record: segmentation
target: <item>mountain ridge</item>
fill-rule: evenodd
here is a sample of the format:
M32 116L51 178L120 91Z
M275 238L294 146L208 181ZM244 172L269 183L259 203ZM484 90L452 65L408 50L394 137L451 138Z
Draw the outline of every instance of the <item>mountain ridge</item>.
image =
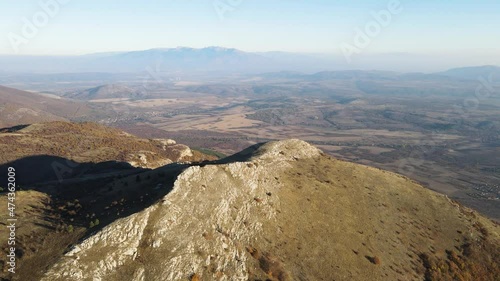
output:
M500 66L490 65L482 65L480 66L475 66L465 67L453 68L443 72L439 72L438 74L456 78L466 79L473 80L477 80L482 77L485 79L489 79L492 74L497 80L500 75Z
M18 75L24 73L67 73L100 72L127 74L140 72L145 73L152 70L162 72L193 74L228 75L235 72L241 74L254 74L277 71L303 71L309 73L324 71L335 71L353 69L395 71L408 72L423 71L429 74L433 73L463 77L461 74L443 71L435 72L455 64L439 65L433 57L399 53L371 55L365 55L366 63L348 63L341 54L324 54L276 51L246 51L232 48L217 46L199 48L187 47L165 48L153 48L142 50L94 53L69 56L10 56L0 55L0 63L6 65L4 72ZM417 69L408 67L410 62L423 66L423 60L434 66ZM476 78L466 74L467 80ZM402 64L402 60L408 63Z
M124 85L113 83L115 84L107 84L67 94L63 95L66 98L81 100L107 99L122 98L139 98L144 96L137 91L131 88Z
M0 256L0 280L39 280L46 267L52 264L72 244L101 227L119 218L139 211L153 203L163 192L167 192L167 183L180 171L193 163L218 159L178 143L170 139L142 139L120 130L93 123L72 123L56 121L0 129L0 170L15 169L16 176L15 215L18 220L16 231L17 274L11 275L7 272L7 255ZM12 203L7 195L7 174L3 172L0 176L0 205ZM0 209L0 218L5 219L9 216L7 208ZM0 236L8 237L7 227L1 227Z
M426 189L405 177L378 169L333 159L307 143L297 140L285 140L254 146L230 158L206 165L189 167L178 176L172 191L156 203L141 211L111 224L73 248L48 271L42 280L59 280L93 278L97 280L119 280L132 277L133 281L150 280L263 280L330 280L334 279L369 280L449 280L471 276L477 279L492 280L498 270L499 236L497 225L441 195Z

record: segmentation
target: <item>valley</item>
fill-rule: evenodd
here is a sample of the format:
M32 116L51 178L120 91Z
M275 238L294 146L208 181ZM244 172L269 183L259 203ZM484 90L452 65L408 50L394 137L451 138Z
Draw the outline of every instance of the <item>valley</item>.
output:
M490 247L489 260L497 258L496 236L500 214L499 158L500 154L500 100L496 92L482 96L475 107L463 106L474 94L477 81L434 75L424 77L393 73L360 71L306 75L276 73L215 79L197 77L146 86L133 81L100 85L87 81L72 81L66 86L41 83L31 92L3 87L4 98L0 116L7 116L0 131L0 170L14 165L20 176L18 196L20 225L18 230L21 273L11 280L23 280L29 276L44 280L59 280L59 269L68 274L102 276L116 281L131 273L143 279L149 272L134 260L128 260L125 247L109 254L128 263L127 270L111 274L113 261L103 267L88 259L90 271L74 271L68 262L82 249L94 255L97 237L110 245L116 245L115 236L134 240L137 235L146 235L139 246L130 246L158 270L166 267L183 273L170 278L246 276L238 259L234 262L225 252L229 250L246 259L245 264L252 281L269 276L284 280L305 273L298 260L287 258L294 266L274 263L275 257L261 253L261 247L282 257L290 255L296 246L300 255L308 255L301 245L314 244L304 237L292 248L283 246L288 240L261 241L258 232L238 228L261 216L260 206L285 222L292 216L300 219L296 227L307 225L319 231L329 221L321 213L311 212L306 216L321 217L319 224L312 224L295 212L301 208L275 209L280 204L311 204L336 218L345 213L361 214L348 219L371 227L354 233L369 233L362 247L348 240L351 249L337 248L332 241L324 245L347 256L352 251L355 268L336 260L342 276L363 276L376 273L378 280L403 277L418 280L425 275L433 280L458 274L489 276L479 262L491 270L494 266L477 254L477 248ZM164 264L149 247L159 247L161 238L151 232L157 225L140 224L144 229L125 234L119 229L132 227L126 221L162 214L171 218L172 234L184 231L173 226L176 212L162 207L165 202L179 202L175 185L191 186L190 174L204 190L213 178L224 189L204 202L204 194L194 190L187 197L209 213L228 209L224 202L216 206L217 198L229 198L236 209L242 206L251 211L242 222L240 212L207 218L199 214L199 221L210 220L208 224L200 224L202 241L195 236L168 243L187 243L176 258L187 255L192 243L210 251L204 241L227 244L229 238L244 237L218 255L210 269L188 269L199 258L184 260L178 265ZM404 229L430 247L399 248L380 240L376 246L366 246L369 237L388 227L381 237L391 237L391 230L399 234ZM249 199L227 189L231 186L250 188L241 182L260 182L258 191ZM408 212L400 219L409 223L402 226L387 214L373 222L370 215L374 210L391 213ZM435 271L434 267L453 262L468 264L462 273ZM317 192L319 186L332 188L323 191L344 202L333 209ZM446 216L458 229L456 233L446 231L433 212ZM310 263L308 273L324 280L329 275ZM386 252L392 247L399 258L409 258L407 263L399 264ZM358 190L359 196L354 199L339 191L339 187ZM262 220L267 236L275 235L272 221ZM383 265L364 272L354 269L371 264L377 266L381 258ZM277 266L271 272L249 258ZM465 234L481 237L480 242L471 245ZM438 248L431 233L439 233L439 243L449 243L444 247ZM219 229L213 222L221 220L232 230ZM367 209L351 209L355 201L362 202ZM400 204L399 190L403 185L405 202ZM195 255L205 258L212 256L199 249ZM419 224L426 225L429 232L417 232ZM459 258L444 255L456 248ZM23 97L13 106L11 95ZM279 224L280 232L294 231ZM425 187L425 196L418 188L417 182ZM413 240L400 240L409 245L416 244ZM302 139L310 144L295 140L278 142L287 139ZM252 177L254 166L260 172ZM16 108L14 114L4 108ZM8 263L0 258L5 270ZM306 176L314 178L312 186ZM280 190L280 186L297 190ZM368 185L377 182L377 189ZM249 244L242 248L239 241ZM484 219L474 209L491 220ZM374 189L378 195L372 200Z
M486 95L473 107L467 107L463 104L474 98L478 80L457 79L438 75L421 76L378 72L333 72L298 77L283 73L244 77L223 82L215 81L179 82L156 85L144 91L143 85L127 84L127 91L141 93L141 97L129 98L118 97L111 91L105 92L104 98L89 97L89 103L98 114L76 119L104 123L147 138L166 137L173 138L193 147L206 148L230 155L250 145L265 141L293 138L303 139L339 158L400 173L417 180L428 188L445 194L496 219L500 219L499 159L500 155L500 99L497 92Z

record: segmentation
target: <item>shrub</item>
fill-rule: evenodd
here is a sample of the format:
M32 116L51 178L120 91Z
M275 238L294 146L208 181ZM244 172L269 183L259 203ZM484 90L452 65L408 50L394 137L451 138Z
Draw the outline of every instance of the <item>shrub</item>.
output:
M372 263L376 265L380 265L381 263L381 261L379 257L377 256L365 256L365 258L369 260Z

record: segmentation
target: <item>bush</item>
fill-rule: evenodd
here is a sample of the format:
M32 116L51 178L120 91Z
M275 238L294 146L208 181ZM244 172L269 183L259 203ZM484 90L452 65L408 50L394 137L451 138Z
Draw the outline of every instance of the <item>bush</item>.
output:
M377 256L365 256L365 258L369 260L372 263L376 265L380 265L381 263L381 261L379 257Z

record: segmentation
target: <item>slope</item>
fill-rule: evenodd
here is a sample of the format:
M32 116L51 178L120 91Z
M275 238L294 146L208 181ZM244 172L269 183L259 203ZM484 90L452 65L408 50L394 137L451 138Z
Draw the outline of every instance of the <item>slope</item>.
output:
M205 156L190 150L187 146L179 144L170 139L142 139L120 130L89 122L78 123L62 122L47 122L9 128L0 130L0 137L4 140L0 146L0 163L4 163L29 156L38 155L48 155L64 157L70 157L73 161L84 162L92 162L96 163L108 161L140 162L136 164L145 168L155 168L171 162L186 161L197 161ZM139 155L142 151L145 156Z
M239 154L216 163L188 168L177 177L173 190L156 203L142 211L116 221L74 247L47 272L42 280L256 280L492 280L499 274L499 251L500 239L497 225L441 195L426 189L405 177L377 169L333 159L307 143L297 140L289 140L252 147Z
M74 99L85 100L107 99L124 98L134 98L143 97L142 93L124 85L116 84L107 84L96 87L72 93L65 95L65 97Z
M0 86L0 128L24 124L29 124L38 122L57 121L61 121L79 117L89 112L90 110L87 105L62 99L58 99L46 97L36 94L11 88Z
M482 77L484 79L490 79L491 76L493 81L497 80L500 75L500 67L492 65L485 65L483 66L463 67L450 69L446 71L438 73L436 74L452 77L463 79L477 80Z
M50 122L0 129L0 172L0 205L6 207L0 209L0 240L3 245L9 233L5 225L9 217L8 203L15 203L17 272L13 275L8 274L7 254L9 248L3 247L0 259L0 280L39 280L44 271L62 255L69 245L76 243L80 239L117 219L139 211L149 206L168 191L165 187L170 184L178 173L192 161L212 160L216 158L191 149L170 139L142 139L118 130L91 123ZM14 201L9 201L6 193L7 167L15 167L16 191ZM170 164L154 170L149 169L165 165Z

